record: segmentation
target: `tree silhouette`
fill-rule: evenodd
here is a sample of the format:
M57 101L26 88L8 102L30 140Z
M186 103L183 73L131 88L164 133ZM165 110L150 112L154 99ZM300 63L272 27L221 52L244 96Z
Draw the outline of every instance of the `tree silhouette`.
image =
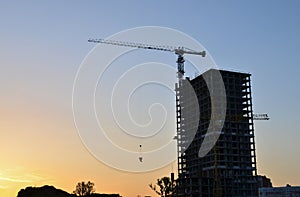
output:
M75 195L80 196L88 196L95 192L94 185L95 184L89 181L86 184L83 180L82 182L77 183L76 188L73 192Z
M153 190L159 195L162 197L170 197L174 195L175 193L176 186L171 180L169 177L164 177L160 179L157 179L157 181L156 185L150 184L149 183L149 187ZM158 190L156 186L160 187L159 188Z

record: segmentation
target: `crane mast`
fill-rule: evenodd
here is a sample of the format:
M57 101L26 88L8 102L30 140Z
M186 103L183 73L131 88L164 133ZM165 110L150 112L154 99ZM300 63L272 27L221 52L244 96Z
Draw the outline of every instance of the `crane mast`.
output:
M166 51L175 53L178 57L176 63L177 61L177 76L179 80L179 85L181 85L181 82L183 78L185 72L184 69L184 62L185 62L184 58L184 54L199 55L203 57L207 56L205 51L197 51L183 47L178 47L163 45L154 45L141 43L129 42L112 40L100 39L89 39L88 42L98 43L114 45L121 46L137 48L145 49L154 50Z

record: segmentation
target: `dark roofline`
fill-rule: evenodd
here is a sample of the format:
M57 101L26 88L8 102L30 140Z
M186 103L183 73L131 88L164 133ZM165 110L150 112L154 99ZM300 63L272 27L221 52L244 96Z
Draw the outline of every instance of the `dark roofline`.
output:
M190 77L186 77L187 80L188 78L190 82L191 81L201 76L206 73L213 71L219 71L221 74L222 76L222 73L226 73L237 74L241 74L247 76L251 76L251 73L240 72L236 71L225 70L212 68L213 69L210 69L199 75L194 78L191 79Z

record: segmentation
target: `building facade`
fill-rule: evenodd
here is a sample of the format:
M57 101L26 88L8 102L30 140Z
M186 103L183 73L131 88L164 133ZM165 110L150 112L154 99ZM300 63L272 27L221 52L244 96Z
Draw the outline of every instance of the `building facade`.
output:
M243 197L257 197L258 194L255 147L253 122L252 99L251 91L250 74L211 69L203 74L191 80L187 78L182 81L180 85L176 85L177 128L178 156L178 167L177 196L196 197ZM223 128L219 131L220 135L214 147L203 157L199 157L198 153L209 128L210 122L213 117L211 112L212 108L212 99L214 99L214 107L226 105L226 117L223 123ZM195 120L193 110L199 108L199 124L191 143L187 139L194 128L190 126ZM214 79L213 75L221 74L224 84L214 84L214 90L209 90L206 79ZM212 91L221 91L221 87L225 87L226 95L226 99L212 98ZM191 93L185 90L191 85L198 101L197 104L190 106ZM212 80L210 83L219 83L221 82Z
M300 195L300 187L298 186L289 186L289 185L285 187L279 187L263 188L259 188L259 197L299 197Z

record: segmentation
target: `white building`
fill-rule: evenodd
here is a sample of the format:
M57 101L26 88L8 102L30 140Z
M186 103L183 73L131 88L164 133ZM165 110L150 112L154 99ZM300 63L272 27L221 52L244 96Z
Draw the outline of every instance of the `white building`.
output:
M263 188L259 188L259 197L300 197L300 186L292 186L288 185L285 187L277 187Z

